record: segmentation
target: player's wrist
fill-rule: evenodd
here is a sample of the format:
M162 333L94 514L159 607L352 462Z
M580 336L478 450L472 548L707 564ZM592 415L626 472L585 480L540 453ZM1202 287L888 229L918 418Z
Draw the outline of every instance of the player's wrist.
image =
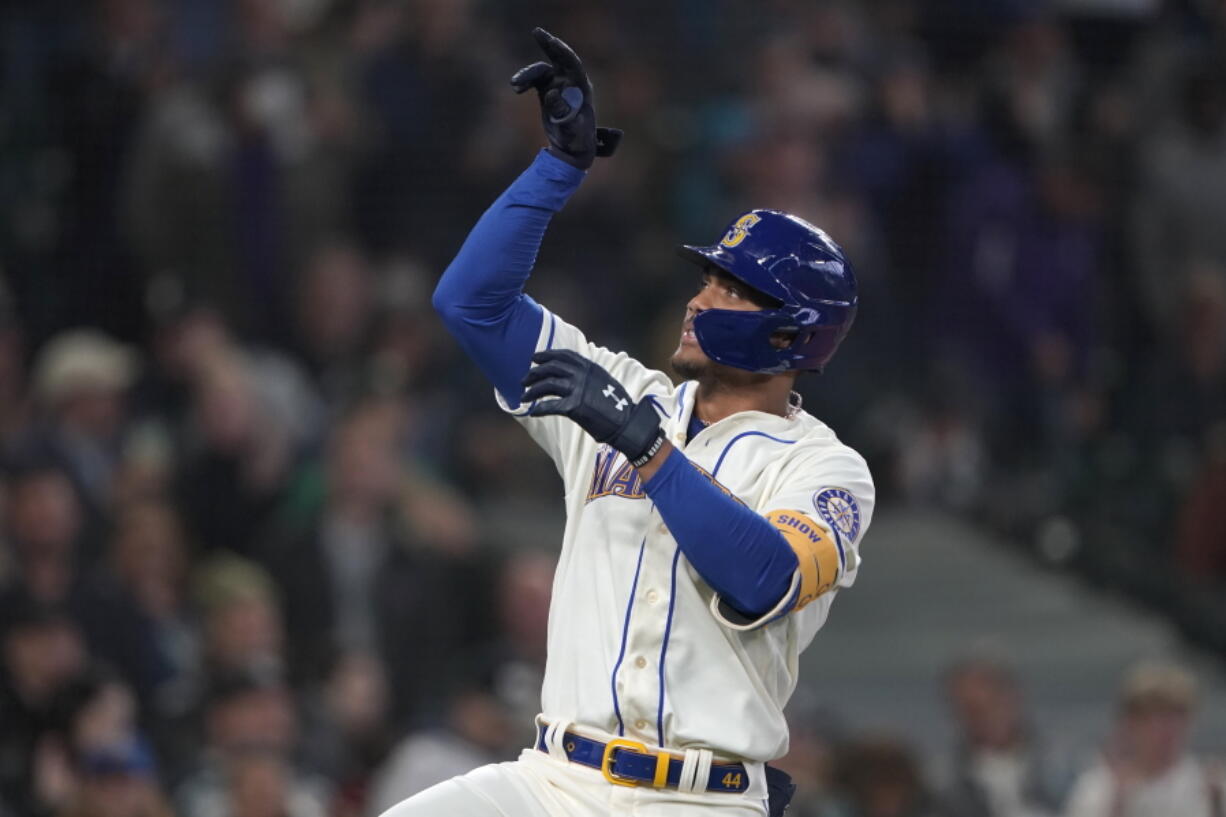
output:
M646 450L636 457L629 458L630 464L637 469L641 468L650 462L660 451L666 442L666 437L661 429L653 441Z
M633 467L638 468L650 460L660 449L664 441L664 433L660 426L658 413L649 401L645 400L634 406L629 419L612 445L624 454Z
M595 157L579 156L573 155L560 148L552 144L545 148L545 153L554 158L578 170L586 172L590 167Z

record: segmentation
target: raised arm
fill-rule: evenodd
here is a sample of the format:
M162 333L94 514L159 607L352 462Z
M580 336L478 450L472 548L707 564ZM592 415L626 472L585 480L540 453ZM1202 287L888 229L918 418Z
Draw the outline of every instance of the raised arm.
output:
M521 391L519 382L528 369L541 324L542 310L523 290L551 216L561 208L576 189L595 157L611 155L620 138L620 131L596 127L591 85L577 56L566 44L539 28L533 34L549 61L535 63L517 72L510 82L517 93L537 89L549 145L526 171L496 200L475 226L435 289L432 303L456 339L512 405Z
M585 173L541 151L531 166L502 194L478 221L434 290L433 305L452 334L505 398L514 406L521 390L520 380L528 370L541 325L542 311L538 304L523 292L549 221L574 192Z

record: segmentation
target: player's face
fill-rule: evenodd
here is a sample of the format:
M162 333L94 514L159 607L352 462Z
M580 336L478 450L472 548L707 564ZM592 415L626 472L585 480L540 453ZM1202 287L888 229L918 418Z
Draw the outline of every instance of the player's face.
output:
M699 345L693 330L693 320L696 315L708 309L724 309L742 311L758 311L769 305L761 295L737 280L712 267L707 267L702 274L697 293L687 303L678 346L670 361L673 367L683 378L696 379L709 372L716 364L708 358Z

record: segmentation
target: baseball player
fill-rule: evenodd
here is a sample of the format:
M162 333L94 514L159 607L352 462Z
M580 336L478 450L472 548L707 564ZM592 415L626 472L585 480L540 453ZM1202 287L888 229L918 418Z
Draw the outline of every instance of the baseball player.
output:
M577 188L595 157L612 155L621 133L595 126L592 88L574 51L539 28L533 34L548 59L520 70L511 80L515 91L537 90L549 145L481 218L437 286L433 301L450 331L492 381L501 407L518 420L554 461L564 482L567 523L553 589L542 705L532 745L514 762L486 766L422 792L386 812L391 817L596 817L604 815L760 817L780 813L791 790L785 775L764 765L789 748L783 709L796 684L799 655L824 622L838 588L852 585L860 562L859 544L871 517L875 492L865 461L802 407L792 387L800 371L821 371L849 329L857 307L855 277L841 250L826 234L799 218L769 209L742 214L712 246L683 246L680 253L702 269L699 289L686 305L672 365L684 383L598 345L522 292L548 222Z

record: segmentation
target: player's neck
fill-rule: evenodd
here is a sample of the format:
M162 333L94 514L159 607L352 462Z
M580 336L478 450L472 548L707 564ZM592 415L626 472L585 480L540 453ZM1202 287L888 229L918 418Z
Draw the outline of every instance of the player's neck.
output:
M752 383L741 384L731 383L717 378L700 380L695 398L694 414L705 423L713 423L742 411L756 411L788 417L794 377L772 376Z

